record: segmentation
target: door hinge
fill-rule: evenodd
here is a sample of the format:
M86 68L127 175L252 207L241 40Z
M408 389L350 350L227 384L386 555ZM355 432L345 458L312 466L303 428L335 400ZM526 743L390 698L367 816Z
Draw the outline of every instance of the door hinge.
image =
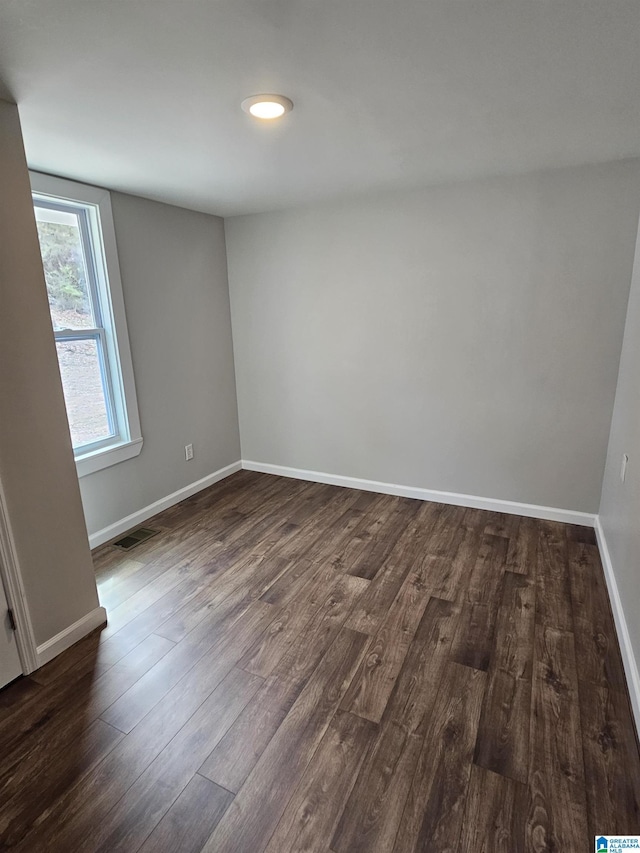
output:
M17 629L17 625L15 619L14 614L12 609L8 609L7 613L11 630L16 631Z

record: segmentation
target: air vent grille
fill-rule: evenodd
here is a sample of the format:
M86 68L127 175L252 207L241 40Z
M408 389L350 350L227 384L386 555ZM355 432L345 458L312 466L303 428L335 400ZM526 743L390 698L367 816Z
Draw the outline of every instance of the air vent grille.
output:
M120 539L113 543L115 546L124 550L128 550L156 535L159 531L141 527L130 532Z

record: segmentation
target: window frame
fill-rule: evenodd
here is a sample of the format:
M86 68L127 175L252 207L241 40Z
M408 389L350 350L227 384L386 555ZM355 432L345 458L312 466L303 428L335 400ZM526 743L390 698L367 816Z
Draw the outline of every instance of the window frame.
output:
M110 194L107 190L30 170L33 205L55 206L56 201L76 206L88 211L84 220L88 229L80 228L85 251L88 274L95 328L54 332L56 340L87 340L100 338L103 361L108 386L106 403L109 420L115 429L116 435L73 449L78 476L82 477L139 455L143 445L125 310Z

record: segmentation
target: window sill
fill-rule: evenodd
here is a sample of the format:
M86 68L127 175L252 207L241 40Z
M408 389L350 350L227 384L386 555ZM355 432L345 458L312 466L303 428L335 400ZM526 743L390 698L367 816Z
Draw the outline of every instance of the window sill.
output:
M77 473L79 478L135 457L140 454L143 443L142 437L81 455L75 458Z

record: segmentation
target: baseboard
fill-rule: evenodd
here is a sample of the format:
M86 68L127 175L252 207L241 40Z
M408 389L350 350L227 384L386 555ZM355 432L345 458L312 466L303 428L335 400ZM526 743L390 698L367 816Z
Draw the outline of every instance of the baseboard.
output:
M618 588L613 565L603 529L599 517L596 517L595 530L609 596L626 676L629 695L636 726L636 730L640 735L640 677Z
M242 463L237 461L181 489L90 535L89 536L89 544L92 549L119 536L147 520L158 513L178 503L242 469Z
M381 493L458 506L482 509L591 527L595 524L596 515L570 510L470 495L405 486L377 481L263 463L242 459L242 468L249 470L292 478Z
M36 652L37 660L37 666L40 667L47 663L91 632L107 622L107 615L104 607L98 607L41 645L37 646Z

